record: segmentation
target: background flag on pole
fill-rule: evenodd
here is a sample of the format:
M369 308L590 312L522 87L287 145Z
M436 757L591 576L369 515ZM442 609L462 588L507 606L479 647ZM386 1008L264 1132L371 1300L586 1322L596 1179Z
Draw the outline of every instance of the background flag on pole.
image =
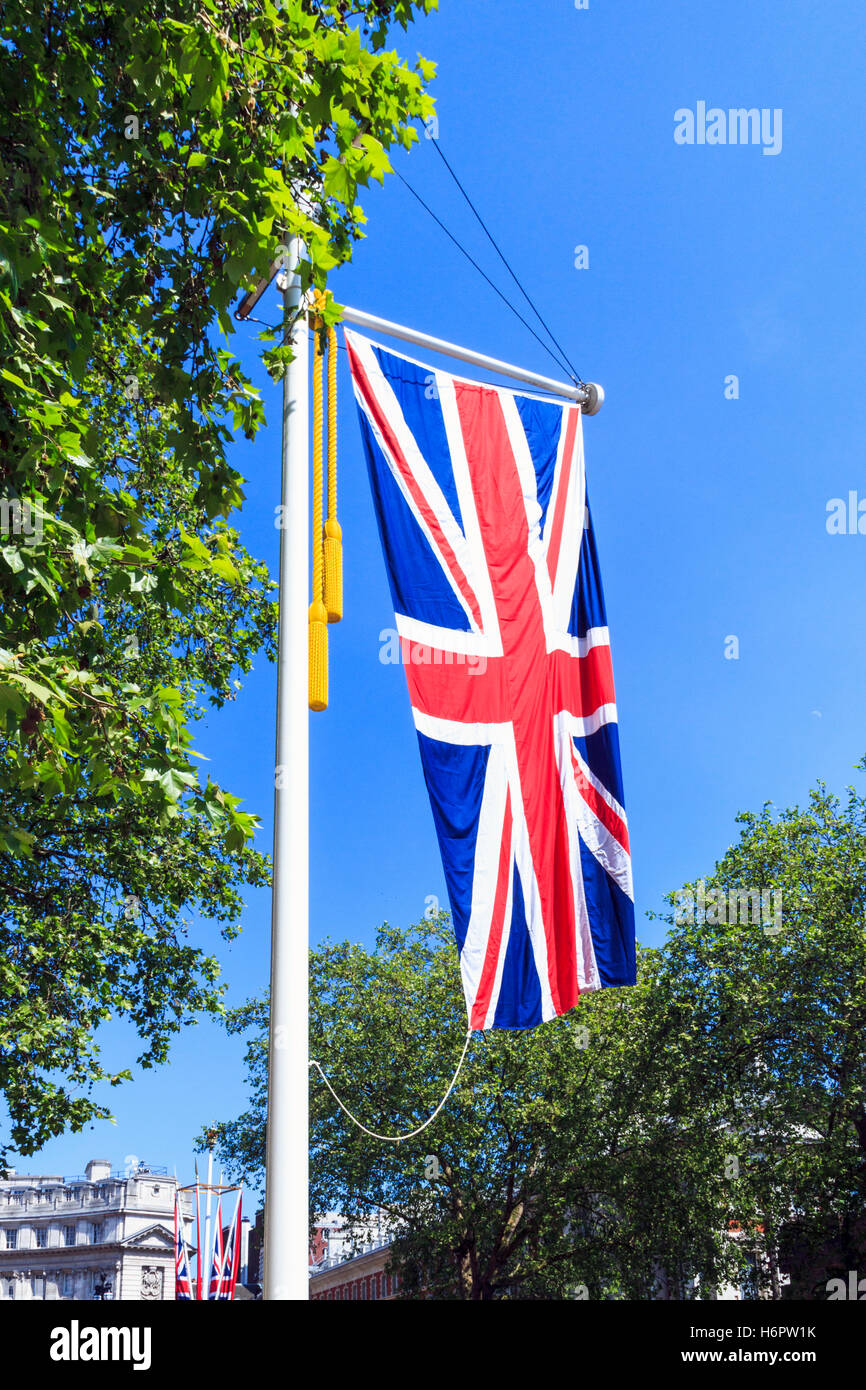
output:
M223 1300L233 1301L239 1268L241 1223L241 1195L239 1191L235 1214L226 1242L220 1291L218 1297Z
M610 643L585 479L580 407L479 384L422 365L347 330L345 336L405 670L449 895L471 1027L527 1028L573 1008L581 991L635 983L635 939L631 861L623 795Z
M192 1301L192 1289L189 1259L183 1228L183 1219L179 1207L179 1201L176 1193L175 1199L174 1220L176 1277L175 1288L175 1300Z
M224 1259L224 1252L221 1213L221 1196L217 1201L216 1223L213 1242L213 1250L211 1262L211 1271L209 1281L208 1300L217 1300L220 1296Z

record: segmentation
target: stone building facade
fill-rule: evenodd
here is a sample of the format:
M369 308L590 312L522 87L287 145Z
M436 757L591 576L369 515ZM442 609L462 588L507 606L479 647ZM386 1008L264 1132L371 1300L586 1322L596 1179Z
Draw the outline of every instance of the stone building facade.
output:
M0 1182L0 1300L90 1300L96 1298L153 1301L174 1300L174 1208L176 1185L164 1169L142 1164L129 1173L114 1173L108 1160L91 1160L83 1177L11 1175ZM194 1252L191 1195L181 1192L181 1205L190 1253Z
M361 1221L349 1222L338 1213L328 1213L315 1223L310 1251L310 1300L390 1300L395 1297L399 1284L399 1275L386 1273L391 1251L392 1233L388 1222L381 1211L374 1211Z
M390 1252L390 1241L385 1241L349 1259L327 1257L311 1270L310 1285L310 1299L314 1301L370 1300L389 1301L396 1297L399 1286L399 1275L386 1273Z

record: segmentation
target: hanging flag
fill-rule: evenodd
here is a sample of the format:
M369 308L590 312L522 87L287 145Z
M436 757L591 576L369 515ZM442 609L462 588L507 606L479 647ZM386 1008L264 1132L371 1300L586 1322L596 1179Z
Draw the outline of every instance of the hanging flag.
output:
M219 1299L229 1301L233 1300L239 1270L241 1223L241 1196L239 1192L235 1215L229 1231L225 1247L222 1275L220 1285Z
M224 1252L221 1213L221 1197L218 1197L214 1238L208 1292L208 1300L215 1300L219 1298L222 1285L222 1278L224 1262Z
M179 1201L176 1193L175 1200L174 1219L176 1280L175 1285L175 1299L185 1301L193 1300L189 1258L183 1228L183 1220L179 1207Z
M635 938L631 863L623 793L609 636L585 481L580 407L473 382L422 365L346 330L347 347L407 682L447 884L470 1025L473 1029L530 1027L573 1008L581 991L635 983Z

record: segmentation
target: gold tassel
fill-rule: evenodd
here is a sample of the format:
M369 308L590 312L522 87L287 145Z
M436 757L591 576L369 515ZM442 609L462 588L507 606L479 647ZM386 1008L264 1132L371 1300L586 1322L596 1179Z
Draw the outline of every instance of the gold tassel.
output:
M312 506L312 600L309 610L309 642L308 697L309 708L317 713L326 710L328 703L328 647L327 614L323 600L324 577L323 534L323 474L324 470L323 445L323 345L320 320L317 316L313 323L315 342L313 377L313 473Z
M342 617L342 556L341 527L337 521L329 519L325 522L323 543L324 563L324 603L329 624L339 622Z
M324 600L329 623L339 622L343 615L342 550L342 534L337 518L337 343L336 330L331 326L328 330L328 519L325 523L323 541L324 563Z
M315 712L322 712L328 707L328 638L327 617L324 604L319 600L314 600L309 607L309 708Z

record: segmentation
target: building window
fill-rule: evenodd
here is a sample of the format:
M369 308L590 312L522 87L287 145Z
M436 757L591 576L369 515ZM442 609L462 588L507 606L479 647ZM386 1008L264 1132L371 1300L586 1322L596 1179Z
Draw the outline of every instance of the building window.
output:
M18 1233L17 1229L11 1228L7 1228L5 1232L5 1247L12 1250L17 1249L17 1239Z
M90 1229L92 1242L96 1244L103 1242L103 1223L99 1222L97 1223L93 1223Z
M71 1225L64 1227L64 1244L68 1247L74 1246L76 1242L75 1239L76 1232L75 1227Z
M48 1240L47 1241L48 1233L47 1228L42 1228L36 1227L36 1248L43 1249L47 1248Z
M71 1273L66 1273L63 1275L62 1286L63 1295L68 1297L72 1295L73 1289L73 1277Z

